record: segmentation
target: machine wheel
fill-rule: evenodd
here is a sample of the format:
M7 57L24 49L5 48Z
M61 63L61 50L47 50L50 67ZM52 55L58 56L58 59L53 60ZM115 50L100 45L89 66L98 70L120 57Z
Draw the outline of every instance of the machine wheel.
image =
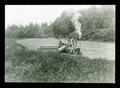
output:
M80 48L77 48L75 51L76 54L78 55L82 55L81 50L80 52Z

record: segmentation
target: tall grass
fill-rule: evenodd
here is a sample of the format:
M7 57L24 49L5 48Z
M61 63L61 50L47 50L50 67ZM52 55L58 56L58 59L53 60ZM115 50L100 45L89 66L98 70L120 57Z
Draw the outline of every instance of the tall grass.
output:
M9 59L11 62L11 67L6 68L5 73L6 75L4 76L9 76L8 79L6 77L6 81L9 80L23 82L69 82L91 82L114 82L114 62L112 61L107 60L103 59L90 59L86 57L82 56L72 56L68 54L54 53L47 52L43 52L27 51L16 50L14 46L14 48L10 48L17 51L6 55L6 63ZM8 52L8 50L5 51Z

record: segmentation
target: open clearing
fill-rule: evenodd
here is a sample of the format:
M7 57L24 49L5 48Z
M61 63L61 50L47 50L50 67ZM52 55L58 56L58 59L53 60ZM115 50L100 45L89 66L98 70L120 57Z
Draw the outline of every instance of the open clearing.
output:
M82 48L81 49L82 54L87 57L92 58L105 58L111 60L115 60L115 43L107 42L108 43L104 42L99 42L83 41L79 41L78 43L78 47ZM16 42L22 45L25 45L23 46L30 48L28 49L36 50L41 46L57 46L59 41L58 39L52 38L40 38L42 39L38 38L31 38L27 39L24 39L16 40Z

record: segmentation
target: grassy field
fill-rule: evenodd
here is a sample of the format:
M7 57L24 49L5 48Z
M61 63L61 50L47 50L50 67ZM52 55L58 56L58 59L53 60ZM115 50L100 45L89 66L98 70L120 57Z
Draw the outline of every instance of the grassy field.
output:
M82 52L84 56L86 56L90 58L105 58L111 60L115 60L115 43L111 42L113 43L107 42L109 43L99 42L84 41L80 41L79 43L78 41L78 47L80 47ZM27 39L17 40L17 44L18 43L25 46L29 48L29 49L36 50L41 46L52 46L50 45L54 46L57 46L59 41L58 39L52 38L45 38L41 39L37 38L39 39L35 38L29 38L31 39Z
M5 40L5 81L8 82L74 82L93 83L114 83L115 81L115 61L104 58L98 58L86 57L84 56L85 52L84 50L83 56L77 56L75 57L68 54L52 53L43 53L32 51L34 50L28 51L21 51L16 49L17 45L16 40L12 39L14 40ZM23 44L27 44L27 47L31 47L31 45L33 46L32 48L34 48L35 49L34 47L36 43L36 46L43 43L44 42L38 43L35 42L39 40L37 39L30 41L29 39L27 40L19 40L19 43ZM90 53L90 48L92 48L92 46L94 46L92 42L85 42L84 40L84 45L82 41L82 50L89 49L89 51ZM51 40L49 44L53 44L56 45L57 43L58 42L54 41L54 44ZM95 44L97 49L98 44ZM91 47L89 48L87 46L88 44ZM85 43L87 43L86 45L86 49L85 47ZM91 52L93 52L92 49Z

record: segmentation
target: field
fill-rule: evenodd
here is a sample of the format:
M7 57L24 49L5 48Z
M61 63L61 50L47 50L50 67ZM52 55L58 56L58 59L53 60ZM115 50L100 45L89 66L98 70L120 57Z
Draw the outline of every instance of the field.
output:
M52 39L52 41L49 37L49 39L29 39L13 40L15 39L11 40L6 39L5 42L5 81L8 82L75 82L94 83L114 83L115 81L115 53L114 55L115 48L114 43L105 43L95 42L83 41L79 42L78 47L81 47L81 50L83 54L83 56L79 56L75 57L70 55L66 55L58 53L45 53L35 52L34 50L38 48L39 48L39 46L43 44L46 46L52 45L55 46L57 45L57 39ZM17 51L16 49L17 43L24 45L31 49L30 51ZM49 45L48 43L49 40Z
M78 43L78 47L80 47L82 52L84 56L86 56L90 58L105 58L111 60L115 60L115 43L109 42L107 43L99 42L83 41L79 41ZM17 44L18 43L25 46L29 48L29 49L36 50L41 46L56 46L58 45L58 41L60 40L53 38L45 38L41 39L33 38L33 39L31 38L29 39L27 39L17 40ZM48 42L49 40L49 44Z

